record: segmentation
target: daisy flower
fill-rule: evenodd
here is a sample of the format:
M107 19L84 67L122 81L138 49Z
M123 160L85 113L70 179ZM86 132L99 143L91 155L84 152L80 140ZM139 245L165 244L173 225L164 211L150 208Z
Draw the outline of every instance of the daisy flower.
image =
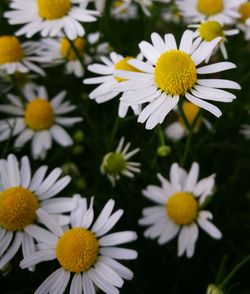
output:
M124 138L123 136L120 140L115 152L111 152L105 155L103 159L101 167L101 171L102 173L107 175L109 180L111 181L112 185L115 185L115 182L120 179L120 175L126 176L127 177L132 178L134 177L134 173L139 173L140 171L140 164L141 163L128 161L131 157L138 153L140 149L138 148L128 152L128 148L129 149L131 144L130 142L125 145L124 144Z
M94 294L97 292L95 286L107 294L120 293L117 288L121 288L124 282L124 279L129 280L133 278L133 272L116 260L128 260L135 259L137 255L136 251L115 246L133 241L137 238L135 231L129 231L118 232L106 234L113 228L120 218L123 213L121 209L112 214L115 202L109 199L96 220L94 222L93 197L89 209L87 206L87 199L79 197L78 202L77 209L71 213L71 218L70 227L65 229L56 224L48 230L34 230L34 236L40 244L38 244L38 251L24 259L19 265L23 268L33 266L41 262L51 260L57 260L59 264L59 268L50 275L40 286L35 292L35 294L57 293L62 294L70 283L70 293L79 293ZM72 281L69 280L73 276Z
M89 54L87 54L86 48L89 44L93 45L99 41L100 35L95 33L89 35L86 39L82 37L78 37L77 39L73 40L74 48L72 46L69 40L64 37L55 39L55 38L42 39L41 44L42 49L41 55L51 59L48 64L45 64L45 66L52 66L60 64L65 63L66 67L66 73L73 74L77 77L81 77L84 75L85 69L83 65L88 65L92 60ZM107 43L102 43L96 47L96 54L105 54L107 51ZM74 51L77 50L77 53Z
M12 104L0 105L0 111L9 114L15 115L15 117L7 118L0 121L0 141L7 140L10 136L17 137L15 140L15 147L22 147L30 140L32 140L32 154L34 159L43 158L45 157L47 152L52 146L52 138L59 144L64 147L72 145L73 141L66 131L61 126L70 127L83 120L79 117L63 117L62 115L70 112L76 108L68 102L63 102L66 95L65 91L61 92L53 98L50 101L45 87L40 87L28 85L23 90L25 100L23 104L20 98L12 94L8 94L7 97Z
M169 112L175 108L181 96L185 96L189 101L213 114L218 118L222 114L219 108L204 100L224 102L231 102L236 96L219 88L240 89L238 84L230 80L214 79L204 79L201 77L205 74L215 73L236 67L233 63L227 62L222 62L204 66L200 65L211 53L221 40L219 37L210 42L204 42L193 51L193 32L189 30L185 30L178 50L174 36L166 33L164 41L156 32L151 35L153 45L145 41L141 42L139 45L141 52L146 58L147 62L134 59L126 61L132 66L136 68L138 72L116 70L115 75L127 80L117 85L113 85L113 91L125 91L120 100L129 105L140 105L147 102L149 103L140 114L138 118L138 122L143 123L147 120L146 129L153 129L158 123L162 123Z
M9 35L0 36L0 70L7 74L11 75L16 72L25 73L32 71L41 75L45 76L45 72L38 66L34 62L42 63L50 60L37 56L41 51L39 42L32 41L26 42L21 43L17 37Z
M213 20L218 21L223 24L231 24L235 23L236 19L240 17L238 10L239 5L246 0L188 0L190 1L182 0L177 0L176 3L179 10L182 15L188 23L194 23L199 22L203 20Z
M51 37L55 37L64 32L67 37L72 40L76 39L79 36L84 36L85 31L80 22L91 22L96 21L96 16L100 14L94 10L88 10L84 7L87 5L80 6L78 0L29 0L28 2L25 0L10 0L10 6L14 10L3 13L11 25L19 25L23 24L24 26L16 32L16 35L25 35L29 38L39 32L41 33L42 37L50 36Z
M110 100L115 98L120 95L121 91L115 91L111 88L114 86L125 80L116 75L115 76L115 71L118 70L139 71L132 66L128 64L128 60L133 59L130 57L124 57L114 52L110 53L110 58L105 57L101 57L103 64L96 63L88 66L88 71L101 75L98 77L90 78L83 81L84 84L101 84L89 94L89 98L94 100L98 103L103 103ZM129 106L125 103L121 101L119 104L119 108L118 113L121 118L125 117L127 113ZM137 105L133 105L132 108L135 114L138 115L140 111L140 107Z
M137 17L138 13L137 7L134 2L132 4L132 0L127 1L125 0L115 0L112 5L111 8L111 16L116 19L119 20L125 20L134 19Z
M246 2L242 4L239 7L240 18L238 23L238 27L245 33L245 38L247 41L250 40L250 2Z
M143 218L139 219L139 224L150 227L144 233L145 237L153 239L158 238L158 244L164 244L170 241L178 234L178 256L182 256L185 252L188 258L193 256L199 231L199 227L215 239L219 239L222 237L221 233L210 221L213 217L212 213L201 208L208 196L211 195L214 184L215 174L198 181L199 169L198 163L194 162L188 173L176 163L172 164L170 171L170 182L159 174L157 176L161 183L161 187L152 185L148 186L143 192L143 195L158 205L143 209Z
M50 172L46 177L48 166L40 166L32 177L30 162L27 156L23 156L19 164L16 156L12 154L8 156L7 160L1 159L0 164L1 191L0 194L0 269L2 269L15 255L21 246L24 257L28 257L35 252L35 244L33 236L30 232L39 232L43 230L40 226L40 224L50 227L59 222L62 225L67 225L70 219L62 213L68 212L76 208L76 202L71 198L54 198L54 196L61 192L69 183L71 179L68 175L59 179L62 172L61 168L56 168ZM28 268L34 270L33 265Z
M171 139L175 141L177 141L181 139L187 135L189 131L186 124L181 116L177 114L177 116L175 120L166 127L165 132L166 136ZM193 104L185 101L182 105L182 108L189 125L191 127L194 122L194 121L200 110L200 108ZM204 123L207 128L210 129L212 128L211 124L203 117L202 118L201 113L195 124L193 128L193 132L198 132L200 128L202 123Z
M194 39L196 39L194 46L198 46L194 48L194 49L198 47L201 43L202 42L209 42L217 38L217 37L221 37L222 39L212 53L216 52L219 47L220 49L222 54L225 60L226 59L228 58L227 50L226 49L225 44L227 41L226 37L229 36L235 35L239 33L238 29L225 30L222 24L217 21L210 20L208 21L203 21L202 23L194 25L189 25L190 28L196 28L196 30L194 33ZM210 55L206 60L207 63L210 59Z

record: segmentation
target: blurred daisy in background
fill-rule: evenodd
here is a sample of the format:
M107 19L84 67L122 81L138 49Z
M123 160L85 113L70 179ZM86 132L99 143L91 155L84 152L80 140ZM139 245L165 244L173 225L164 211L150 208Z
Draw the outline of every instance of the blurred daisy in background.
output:
M70 102L63 102L66 95L65 91L61 92L49 101L47 92L44 86L39 87L28 85L23 90L25 102L18 97L12 94L8 94L7 97L11 104L0 105L0 111L4 113L13 115L16 117L7 118L0 121L0 141L8 140L11 137L17 137L15 140L15 147L23 147L28 141L32 140L32 154L34 159L45 158L47 152L52 146L52 138L60 145L64 147L72 145L73 141L67 132L61 127L70 127L83 119L79 117L63 117L62 115L66 114L76 109L76 106L70 104Z
M112 51L109 58L104 56L100 57L103 64L99 64L97 63L89 65L88 68L89 71L99 75L99 77L88 78L83 81L84 84L101 84L89 94L89 98L94 100L98 103L103 103L115 98L120 95L121 91L117 90L113 91L112 87L117 84L125 80L117 75L115 75L115 71L119 69L122 70L135 71L137 72L138 70L132 66L128 64L128 60L132 59L132 57L123 57L123 56ZM128 111L129 107L126 103L120 101L118 113L119 117L125 117ZM132 108L135 114L138 115L140 112L140 107L137 105L133 105Z
M17 72L22 73L34 72L45 77L45 72L41 68L35 64L36 62L40 63L49 62L50 58L48 57L46 58L38 56L41 52L40 43L35 41L23 42L22 44L17 37L10 35L0 36L0 72L7 73L5 74L11 75Z
M177 0L176 3L179 10L181 14L184 18L187 23L195 23L199 22L203 20L213 20L218 21L223 24L233 24L237 21L235 20L240 17L239 13L238 8L241 3L245 2L245 0L188 0L190 1L182 0Z
M240 5L239 9L240 17L238 21L238 26L245 34L245 38L248 42L250 39L250 3L249 1Z
M189 127L193 126L193 133L194 132L198 132L200 128L202 123L204 123L207 128L210 129L212 128L211 124L199 113L200 109L200 108L193 104L185 101L182 105L182 108L186 118L189 125ZM165 129L165 133L167 137L175 141L177 141L181 139L187 135L189 131L188 127L181 116L177 114L176 119L174 119L174 121L167 125ZM199 115L198 119L197 115ZM194 123L195 123L194 127L193 125Z
M66 37L72 40L76 39L78 36L82 36L86 33L80 22L94 22L99 14L97 11L86 9L87 1L80 1L84 3L80 6L79 1L62 0L29 0L28 2L25 0L10 0L10 7L14 10L5 12L4 15L8 20L11 25L25 25L15 33L18 35L25 35L29 38L39 32L43 38L48 36L53 37L59 36L63 32L65 33Z
M40 54L46 58L51 58L51 61L44 66L54 66L60 64L65 63L66 67L66 73L73 74L77 77L83 77L85 70L85 66L89 64L92 60L91 56L87 52L86 48L89 44L93 45L99 41L100 34L96 35L96 33L88 35L87 40L83 37L79 37L76 39L71 41L64 37L55 39L56 38L43 39L41 42L41 46L43 49ZM99 45L97 45L95 54L106 54L108 50L107 43L102 43Z
M208 177L198 181L199 171L199 166L195 161L188 173L176 163L172 164L170 171L170 182L159 174L157 176L161 183L161 187L152 185L148 186L143 192L144 196L157 204L157 206L150 207L143 209L143 218L139 219L139 224L150 227L144 233L144 237L153 239L158 238L158 244L164 244L168 242L178 235L178 256L185 254L189 258L193 256L195 250L195 246L199 232L199 227L215 239L220 239L222 234L210 221L213 217L212 213L201 208L207 199L212 193L214 186L214 174Z
M117 288L121 288L124 282L124 279L129 280L133 278L133 272L116 260L129 260L137 258L137 253L133 250L115 246L128 243L137 239L136 233L132 231L126 231L107 234L116 224L123 213L121 209L113 213L112 212L115 203L113 200L109 200L104 207L95 222L94 220L93 199L92 197L90 207L87 206L87 200L79 196L77 208L71 214L71 220L70 227L64 229L58 225L50 226L50 231L40 229L41 233L34 231L34 237L39 242L38 247L38 251L24 259L20 264L21 268L26 268L48 260L57 260L60 266L57 270L52 273L40 286L35 293L38 294L55 293L60 294L64 293L68 285L70 285L69 293L79 293L94 294L99 291L95 287L108 294L120 292ZM73 279L70 280L73 275Z
M129 1L123 0L114 0L112 4L110 13L112 17L118 20L128 20L137 18L138 14L138 10L136 4L130 0Z
M218 107L206 101L232 102L237 96L219 88L234 89L240 89L240 85L230 80L214 79L202 79L200 75L220 72L228 69L235 68L235 64L228 62L222 62L204 66L199 65L208 57L223 38L219 37L210 42L203 42L193 51L193 32L187 29L183 34L178 50L174 36L166 33L164 41L156 32L151 35L152 45L148 42L142 41L139 45L142 55L148 60L145 62L135 59L128 60L127 63L131 66L138 70L130 71L120 70L116 69L114 74L126 80L112 87L114 91L124 91L121 100L128 105L141 105L145 103L149 103L141 112L138 118L138 122L142 123L146 122L146 129L153 129L158 123L162 123L169 112L176 107L182 95L188 100L199 107L207 110L217 117L221 117L222 113Z
M121 174L122 175L127 177L132 178L134 177L134 173L139 173L140 171L140 163L138 162L127 161L137 153L138 153L140 149L138 148L131 150L133 151L128 151L131 145L131 143L130 142L125 145L125 140L123 136L120 140L115 152L111 152L105 155L103 159L101 167L101 171L102 173L107 175L109 180L111 181L112 185L115 185L115 182L120 179Z
M229 36L235 35L239 33L238 29L225 30L223 25L220 22L216 21L208 20L210 21L203 21L203 22L199 24L189 25L190 28L196 28L196 30L194 33L194 37L195 41L193 45L193 50L195 50L201 43L202 42L209 42L217 38L217 37L221 37L222 38L218 45L217 46L213 51L211 54L215 54L219 47L224 59L228 58L227 50L226 49L225 44L227 41L226 37ZM208 56L206 60L204 61L208 62L211 56Z
M77 202L70 198L53 198L58 194L68 185L71 179L68 175L58 179L63 171L59 168L54 169L46 176L45 176L49 166L40 166L32 177L30 162L27 156L24 156L19 163L15 155L11 154L6 160L0 159L0 177L1 181L0 204L0 269L2 269L15 255L21 246L22 248L23 257L28 257L35 252L35 243L32 235L39 234L44 229L38 227L42 224L50 227L57 223L63 225L67 225L70 221L69 217L62 214L76 208ZM29 266L29 270L34 270L34 266ZM31 231L35 234L30 234Z
M241 134L245 136L246 139L250 139L250 125L244 124L246 125L242 125L242 129L240 131Z

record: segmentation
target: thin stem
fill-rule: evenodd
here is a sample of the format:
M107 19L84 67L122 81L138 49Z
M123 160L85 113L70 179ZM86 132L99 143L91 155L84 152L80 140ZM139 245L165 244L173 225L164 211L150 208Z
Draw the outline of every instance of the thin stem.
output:
M221 289L223 289L230 280L243 265L247 263L250 259L250 255L248 255L248 256L244 258L241 262L236 265L233 269L220 284L219 287Z
M11 74L13 75L10 75L12 82L17 94L20 98L20 99L22 103L24 107L25 105L25 99L21 90L19 86L18 81L15 75L16 74Z
M80 54L79 53L79 52L76 47L74 43L74 41L73 41L68 38L67 38L71 46L71 47L73 50L77 57L77 58L81 64L81 65L84 69L85 66L83 62L83 60Z
M182 106L180 105L178 105L179 114L183 120L187 129L190 130L190 126L191 127L187 118L184 111L183 110Z
M162 130L161 125L158 125L158 133L160 142L160 146L164 146L165 144L165 139L164 134Z
M119 116L117 116L112 130L111 135L111 140L110 138L111 145L112 145L116 134L119 126L120 121Z

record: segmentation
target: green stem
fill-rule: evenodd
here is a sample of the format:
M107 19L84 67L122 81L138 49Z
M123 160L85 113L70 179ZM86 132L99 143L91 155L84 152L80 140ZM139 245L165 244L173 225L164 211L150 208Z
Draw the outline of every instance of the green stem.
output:
M24 107L26 103L25 100L25 99L21 90L19 86L18 81L15 75L16 74L11 74L13 75L10 75L12 82L17 94L20 98L20 99L22 103Z
M247 263L250 259L250 255L248 255L248 256L244 258L241 262L237 264L234 268L226 277L220 284L219 287L221 289L223 289L230 280L243 265Z
M165 144L165 139L164 134L162 130L161 125L158 125L158 133L160 142L160 146L164 146Z
M110 144L112 145L116 134L119 126L120 121L119 116L117 116L112 130L111 135Z
M179 114L183 120L187 129L190 130L190 126L191 127L186 116L184 111L183 110L182 106L180 105L178 105Z
M83 60L80 54L79 53L79 52L76 47L74 43L74 41L73 41L68 38L67 38L70 44L72 49L77 57L77 58L81 64L82 67L85 68L85 66L83 62Z

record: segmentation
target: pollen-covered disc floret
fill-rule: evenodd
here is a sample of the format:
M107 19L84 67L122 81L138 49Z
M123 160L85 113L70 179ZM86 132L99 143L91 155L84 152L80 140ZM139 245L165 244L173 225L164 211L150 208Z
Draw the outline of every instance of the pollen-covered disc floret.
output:
M60 50L62 57L72 61L77 60L78 57L71 44L67 38L63 38L61 41L61 46ZM74 47L77 51L80 56L84 53L85 47L85 40L82 38L78 37L77 39L73 40Z
M191 127L194 122L194 121L200 110L201 109L197 106L189 102L186 102L186 101L182 104L182 108L188 122ZM200 125L202 121L201 117L199 117L196 122L194 129L197 129ZM180 124L185 128L187 128L186 124L181 116L180 115L179 120Z
M23 57L23 51L20 43L18 39L14 36L1 36L0 39L0 65L3 64L7 63L18 62L22 61Z
M240 18L240 22L245 23L246 21L246 20L250 19L250 2L246 2L242 4L241 4L239 8Z
M36 211L39 207L39 203L37 198L34 193L25 188L19 187L13 187L0 192L0 226L7 230L14 231L18 231L24 229L28 225L33 223L36 217Z
M157 61L155 68L155 81L158 87L167 94L173 96L180 95L184 94L194 86L197 80L196 66L190 56L186 53L182 51L178 50L170 50L161 55Z
M119 293L118 288L121 288L125 279L131 280L134 274L126 267L118 261L122 259L127 260L135 259L137 255L136 251L118 246L137 240L136 232L130 231L126 231L109 233L119 220L124 210L113 211L115 203L112 199L106 203L96 220L94 222L94 215L93 204L94 198L92 197L89 206L86 198L83 198L79 195L74 195L72 200L76 202L76 208L71 212L70 223L67 228L60 226L56 221L54 224L48 223L49 230L43 229L40 235L38 231L36 236L40 246L36 252L24 258L20 264L21 268L26 268L47 260L57 260L61 266L40 285L37 291L41 293L54 293L57 288L60 293L64 293L69 284L70 292L75 293L94 293L99 289L105 293ZM58 279L63 282L59 284Z
M74 228L67 231L61 236L57 243L56 248L56 255L58 260L60 264L65 270L76 273L85 272L96 262L99 251L99 244L97 239L95 235L89 230L79 227L78 228Z
M198 11L207 16L211 16L219 13L223 11L224 5L223 0L198 0L197 3L197 7Z
M27 126L32 129L36 131L39 131L48 129L53 125L54 121L54 111L49 101L46 100L41 98L39 98L32 100L26 107L25 113L25 117L24 119Z
M202 229L215 239L221 239L221 233L210 221L213 217L209 211L200 209L207 199L212 193L214 185L214 174L208 177L198 181L199 171L199 164L194 161L189 172L180 167L177 163L172 164L170 171L170 179L168 180L159 174L157 176L161 183L161 186L149 185L143 191L143 195L156 204L156 206L144 208L142 212L143 216L139 221L141 225L149 227L144 232L145 237L153 239L154 238L158 239L159 244L163 244L168 242L178 235L178 257L186 253L187 257L193 257L196 242L199 234L198 229Z
M37 0L38 9L39 13L40 16L45 19L50 20L58 19L64 17L69 11L71 7L71 1L69 0Z
M121 153L113 152L109 153L105 156L103 167L103 170L108 173L113 175L117 175L119 173L125 168L126 162L125 158L124 157Z
M198 204L196 200L192 194L191 193L181 192L177 192L168 199L165 205L167 214L170 218L173 221L177 224L182 225L186 225L190 224L196 219L198 211Z
M224 34L223 27L219 22L215 21L206 21L201 24L199 28L200 37L206 41L211 41L218 37L220 37L224 38Z

